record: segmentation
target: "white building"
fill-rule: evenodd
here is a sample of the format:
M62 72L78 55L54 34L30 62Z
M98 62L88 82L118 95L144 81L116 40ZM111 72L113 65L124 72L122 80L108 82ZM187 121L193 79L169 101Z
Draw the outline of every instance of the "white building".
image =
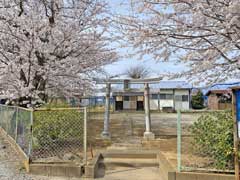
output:
M190 110L190 93L193 86L183 81L161 81L156 84L150 84L150 106L151 110L171 111L180 109L183 110ZM112 89L112 95L114 108L116 111L123 110L144 110L144 84L129 84L127 80L124 84L115 85Z

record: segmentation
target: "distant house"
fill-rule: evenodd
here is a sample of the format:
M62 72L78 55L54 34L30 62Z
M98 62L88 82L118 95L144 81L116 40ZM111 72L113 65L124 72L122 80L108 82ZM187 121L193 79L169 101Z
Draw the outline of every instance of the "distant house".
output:
M184 110L190 110L190 93L193 86L183 81L161 81L155 84L150 84L150 109L153 110L170 111L179 109ZM113 107L116 111L127 110L135 110L140 111L144 110L144 84L130 84L127 79L123 84L120 84L112 88Z
M214 110L220 110L231 109L232 104L231 103L232 99L232 95L230 90L223 89L225 90L209 90L206 94L208 97L207 104L209 109Z

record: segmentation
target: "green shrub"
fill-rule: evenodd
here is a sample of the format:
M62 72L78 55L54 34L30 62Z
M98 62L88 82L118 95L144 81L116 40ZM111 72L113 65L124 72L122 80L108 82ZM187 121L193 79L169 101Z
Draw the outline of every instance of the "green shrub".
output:
M42 105L40 108L50 108L48 109L53 108L70 108L70 106L65 100L61 99L52 99L47 103Z
M233 169L233 120L230 112L215 112L203 115L197 120L191 128L191 132L193 136L193 147L196 153L201 154L199 155L210 157L213 161L213 166L218 169Z
M37 147L43 147L47 145L50 146L56 144L66 143L70 143L76 141L82 141L83 135L83 113L78 110L69 110L65 109L67 110L57 110L35 111L34 114L34 123L33 128L34 142L34 146Z
M191 101L193 109L203 109L204 107L204 100L203 93L200 91L198 91L198 93L196 95L192 96L192 100Z

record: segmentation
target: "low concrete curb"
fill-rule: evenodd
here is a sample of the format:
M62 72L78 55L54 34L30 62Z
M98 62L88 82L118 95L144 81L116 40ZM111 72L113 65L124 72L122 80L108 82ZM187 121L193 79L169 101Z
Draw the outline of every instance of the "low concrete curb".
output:
M102 159L103 161L103 157L101 153L98 153L92 160L92 161L88 163L85 167L84 177L87 178L96 178L97 173L99 168L99 164L101 161Z
M207 173L202 173L186 172L169 172L168 180L235 180L234 175L221 174Z
M112 158L133 158L146 159L150 159L157 158L157 156L159 152L160 151L152 150L140 150L134 149L130 150L129 149L125 150L112 150L104 151L106 152L102 153L103 157Z
M160 152L158 154L159 167L160 179L161 180L169 180L169 176L168 172L173 172L177 170L171 165L171 164L167 158Z
M70 177L76 177L78 178L82 176L83 172L83 166L76 165L70 164L47 164L37 163L34 163L30 164L30 172L31 174L49 176L59 176L72 178Z

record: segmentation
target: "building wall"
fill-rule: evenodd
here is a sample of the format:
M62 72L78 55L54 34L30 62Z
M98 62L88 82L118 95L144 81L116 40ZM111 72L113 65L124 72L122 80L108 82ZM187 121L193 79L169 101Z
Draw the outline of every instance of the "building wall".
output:
M150 109L153 110L158 110L159 109L158 104L158 100L154 99L150 99Z
M188 96L188 100L186 101L179 101L175 100L175 109L178 110L178 109L185 110L189 110L190 108L190 99L189 90L182 90L176 89L175 92L175 96L184 96L182 95Z
M165 107L174 107L174 101L172 100L160 100L160 110L161 110Z
M174 108L174 100L172 99L160 99L160 104L159 102L160 106L160 110L163 110L164 107L170 107ZM160 89L160 94L169 94L173 95L174 91L172 89L168 90L164 89Z
M212 110L218 110L218 98L215 94L211 94L208 98L208 108Z
M160 91L158 92L151 93L150 98L150 109L153 110L162 110L165 108L180 109L185 110L189 110L190 108L190 101L189 90L175 89L177 90L169 89L160 89ZM137 110L137 96L130 96L129 98L124 100L124 97L123 100L123 110ZM182 101L182 96L187 96L187 101ZM169 95L167 96L169 97L165 96L166 99L163 98L165 97L160 98L161 96L159 95ZM177 95L179 100L174 102L174 100ZM175 96L174 94L175 92ZM169 96L170 94L170 98Z

